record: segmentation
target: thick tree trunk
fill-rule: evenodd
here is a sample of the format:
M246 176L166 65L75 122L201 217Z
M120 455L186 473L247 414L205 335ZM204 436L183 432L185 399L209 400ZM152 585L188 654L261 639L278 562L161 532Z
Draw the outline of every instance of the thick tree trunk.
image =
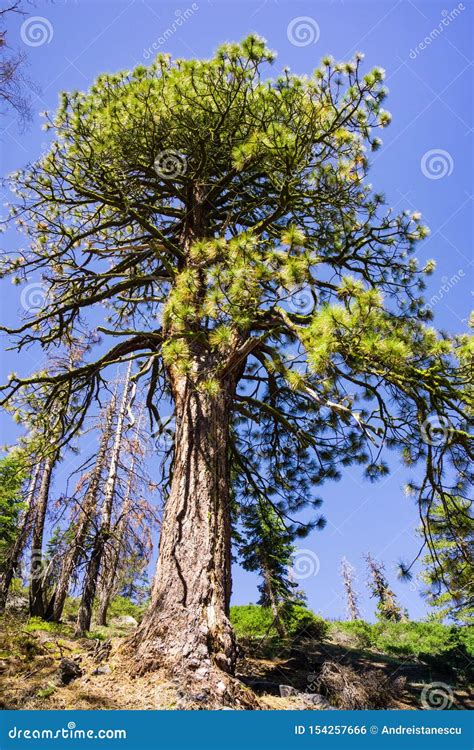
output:
M90 559L86 570L83 587L83 591L75 631L76 635L82 635L90 628L92 617L92 610L97 588L99 574L107 543L110 537L111 520L120 454L126 414L129 401L129 388L131 369L130 363L123 388L123 394L117 417L113 447L109 458L109 467L105 484L100 527L96 534Z
M112 398L106 410L99 448L95 464L79 518L72 528L73 532L69 547L63 559L57 585L46 611L46 618L56 622L60 622L65 602L69 589L72 577L80 555L83 550L88 530L92 519L96 511L101 481L105 469L115 407L115 397Z
M21 557L30 536L34 518L36 494L40 471L40 464L36 464L26 493L25 502L25 508L18 533L10 550L7 559L4 564L2 574L0 581L0 613L4 611L6 604L10 587Z
M160 539L159 555L150 608L131 642L141 669L145 670L162 665L172 669L176 675L192 677L224 693L226 682L218 681L221 674L234 672L235 663L235 643L229 619L229 605L231 589L231 537L228 455L229 420L233 386L228 382L217 396L211 396L202 392L186 377L174 383L177 429L171 490L166 504Z
M42 551L45 522L49 499L49 493L53 468L58 455L53 455L44 460L41 479L36 505L36 511L32 536L30 571L29 606L30 616L44 617L45 613L43 565L43 555Z

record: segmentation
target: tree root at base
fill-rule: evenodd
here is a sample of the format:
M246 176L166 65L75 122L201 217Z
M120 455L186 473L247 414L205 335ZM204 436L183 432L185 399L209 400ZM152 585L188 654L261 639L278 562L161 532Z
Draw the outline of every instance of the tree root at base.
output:
M133 637L119 649L124 656L128 657L128 668L131 674L138 677L150 672L159 671L177 687L179 709L249 709L258 710L262 708L259 700L253 691L239 680L221 669L210 660L203 660L198 663L194 660L173 660L168 656L149 654L144 658L143 652L137 652Z

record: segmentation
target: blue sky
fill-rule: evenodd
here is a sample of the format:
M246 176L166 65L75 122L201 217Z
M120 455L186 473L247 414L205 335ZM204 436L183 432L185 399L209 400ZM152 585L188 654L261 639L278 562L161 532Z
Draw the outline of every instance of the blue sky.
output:
M326 53L345 60L358 51L364 52L366 69L376 65L385 68L390 93L385 106L393 115L392 125L384 132L384 147L372 157L372 183L398 209L420 210L432 233L417 250L421 261L435 257L438 268L429 281L429 293L437 326L455 332L464 331L472 304L473 172L473 5L469 2L359 2L355 0L319 2L184 0L180 3L106 0L39 2L27 6L27 16L14 18L9 31L9 43L27 52L31 76L41 90L32 96L35 113L55 108L60 90L86 89L100 72L129 68L149 60L154 50L182 57L207 57L224 40L238 40L252 31L261 34L278 53L276 67L288 66L296 73L311 73ZM347 468L341 482L322 488L327 527L299 544L318 558L317 573L301 580L311 607L329 617L344 617L345 605L338 567L344 554L356 569L362 614L371 620L374 604L367 594L362 556L367 551L384 560L390 581L413 618L423 617L427 610L415 584L398 583L395 570L398 561L415 555L420 541L416 538L417 510L403 492L404 483L411 477L392 454L390 475L375 486L363 482L356 468ZM47 139L37 115L30 127L22 134L14 117L3 118L1 139L3 175L25 164L46 148ZM1 322L16 322L21 311L20 290L7 281L1 284ZM257 599L255 576L235 568L233 603L246 603ZM2 382L9 371L35 369L42 357L34 351L20 358L9 352L2 359ZM8 418L3 418L1 442L13 442L16 432ZM14 247L18 239L8 234L6 242Z

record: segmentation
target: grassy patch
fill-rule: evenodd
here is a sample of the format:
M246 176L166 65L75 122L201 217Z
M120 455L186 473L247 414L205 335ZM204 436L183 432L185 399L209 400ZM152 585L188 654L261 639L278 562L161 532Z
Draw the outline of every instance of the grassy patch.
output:
M48 685L46 688L42 689L37 692L37 697L40 698L48 698L54 694L57 688L53 685Z
M69 634L70 629L67 625L46 621L38 617L31 617L25 625L24 624L23 630L30 633L38 631L48 632L57 635L62 635Z
M267 658L291 648L293 644L304 639L310 639L320 642L326 637L329 627L327 623L304 606L296 605L286 608L283 619L287 637L282 637L276 628L273 614L270 609L255 605L244 605L230 607L230 619L238 639L248 655L252 654Z
M417 657L422 654L439 655L458 647L464 648L467 654L474 658L474 633L472 628L461 628L454 626L449 626L434 622L380 622L373 624L362 621L351 621L347 622L331 622L329 631L335 636L339 631L353 637L355 647L374 649L383 653L397 656L411 655Z
M243 638L253 638L278 637L278 632L275 626L274 617L271 609L255 605L244 605L230 607L230 619L237 636ZM328 624L304 606L294 605L287 608L282 617L288 636L292 638L309 637L318 640L323 640L329 629Z

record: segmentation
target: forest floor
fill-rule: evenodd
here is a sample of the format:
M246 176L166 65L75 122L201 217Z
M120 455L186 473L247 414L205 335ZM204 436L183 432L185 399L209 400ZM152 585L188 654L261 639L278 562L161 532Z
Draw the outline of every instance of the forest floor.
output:
M56 626L10 614L0 619L0 709L174 709L205 706L192 706L187 704L179 685L158 672L136 677L131 676L126 658L119 648L134 626L120 621L107 628L99 628L87 638L74 638L71 625ZM236 675L257 694L261 709L331 708L324 698L312 704L313 698L318 698L313 681L325 663L332 665L345 680L364 678L368 673L387 680L387 685L396 680L400 687L388 700L387 707L402 709L420 709L420 696L425 686L434 682L449 686L453 709L473 709L474 705L466 685L456 685L452 673L436 670L415 658L400 658L354 648L345 636L333 637L322 643L307 642L280 656L260 658L250 653L241 653ZM75 663L78 675L67 684L63 684L60 677L61 665L64 658ZM338 705L337 697L329 696L330 704Z

